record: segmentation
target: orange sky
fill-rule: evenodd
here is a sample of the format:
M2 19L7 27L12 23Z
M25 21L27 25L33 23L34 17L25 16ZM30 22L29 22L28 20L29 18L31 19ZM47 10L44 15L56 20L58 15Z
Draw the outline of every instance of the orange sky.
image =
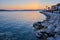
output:
M15 5L3 6L4 5L0 6L1 10L2 8L5 9L15 9L19 10L30 9L44 9L42 8L46 7L41 4L35 3L32 4L31 2L30 4L22 5Z
M21 10L28 9L42 9L46 8L46 4L48 6L54 5L58 3L60 3L60 0L53 0L55 1L49 0L0 0L0 9L7 9L11 10L9 9L14 10L15 9L19 10L23 9Z

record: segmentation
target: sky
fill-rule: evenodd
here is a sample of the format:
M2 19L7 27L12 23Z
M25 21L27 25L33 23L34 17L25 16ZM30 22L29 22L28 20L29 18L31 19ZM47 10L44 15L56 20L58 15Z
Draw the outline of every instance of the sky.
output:
M60 0L0 0L0 9L6 9L17 10L15 9L19 10L32 9L44 9L46 5L49 6L54 5L58 3L60 3Z

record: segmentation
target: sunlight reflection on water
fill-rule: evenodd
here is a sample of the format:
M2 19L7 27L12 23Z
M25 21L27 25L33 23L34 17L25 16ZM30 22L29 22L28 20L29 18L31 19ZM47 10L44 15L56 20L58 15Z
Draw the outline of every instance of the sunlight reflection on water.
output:
M0 15L2 15L2 16L6 18L4 19L13 20L23 21L32 22L41 21L46 19L45 15L42 14L37 11L35 12L36 11L30 12L32 11L28 12L30 11L26 12L25 11L23 12L4 12L4 15L2 12Z
M16 12L0 12L0 33L1 33L4 34L2 33L7 34L9 34L5 37L7 38L4 38L4 36L2 36L2 39L5 39L8 38L9 40L8 35L10 37L11 34L12 36L12 39L16 40L20 39L18 40L36 40L32 27L32 24L35 22L45 20L47 18L42 14L41 14L37 11L18 11ZM14 36L15 34L15 38ZM27 35L28 35L28 36L27 37ZM0 34L0 35L1 35L1 34ZM10 39L11 39L11 38L10 38Z

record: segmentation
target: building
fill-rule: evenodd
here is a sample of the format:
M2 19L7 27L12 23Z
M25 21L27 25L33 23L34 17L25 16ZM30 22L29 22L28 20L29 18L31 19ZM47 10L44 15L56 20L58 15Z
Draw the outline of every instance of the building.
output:
M52 7L51 5L51 10L54 11L58 10L57 9L57 5L53 5Z
M57 8L60 12L60 3L58 5L57 3Z
M60 9L60 3L57 4L52 6L51 5L51 10L55 11L59 11Z

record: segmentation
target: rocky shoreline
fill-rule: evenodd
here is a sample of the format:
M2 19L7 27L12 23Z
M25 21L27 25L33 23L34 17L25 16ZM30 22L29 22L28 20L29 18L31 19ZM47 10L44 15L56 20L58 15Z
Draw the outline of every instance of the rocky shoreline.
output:
M45 20L42 22L37 22L33 24L33 28L34 27L37 38L41 39L42 38L44 40L59 40L60 38L60 30L59 32L60 28L60 14L58 13L54 13L41 11L40 13L45 14L43 15L47 16L46 20Z

